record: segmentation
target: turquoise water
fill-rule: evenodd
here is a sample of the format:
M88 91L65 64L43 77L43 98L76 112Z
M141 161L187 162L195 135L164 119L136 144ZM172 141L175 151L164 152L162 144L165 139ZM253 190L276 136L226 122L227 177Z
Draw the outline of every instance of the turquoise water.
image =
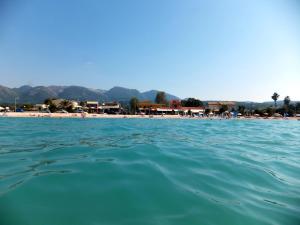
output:
M0 118L0 225L74 225L119 224L126 225L155 224L160 225L231 224L270 224L287 225L300 224L300 121L267 121L261 120L245 121L231 120L215 121L181 120L129 119L94 119Z

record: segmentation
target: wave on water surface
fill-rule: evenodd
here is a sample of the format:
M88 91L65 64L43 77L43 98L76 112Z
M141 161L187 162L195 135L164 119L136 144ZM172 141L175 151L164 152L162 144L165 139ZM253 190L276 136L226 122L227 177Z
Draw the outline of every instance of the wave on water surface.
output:
M39 118L0 118L0 224L11 225L44 225L129 224L244 224L300 224L300 121L267 121L253 120L249 121L235 120L225 121L118 119L92 119L88 120Z

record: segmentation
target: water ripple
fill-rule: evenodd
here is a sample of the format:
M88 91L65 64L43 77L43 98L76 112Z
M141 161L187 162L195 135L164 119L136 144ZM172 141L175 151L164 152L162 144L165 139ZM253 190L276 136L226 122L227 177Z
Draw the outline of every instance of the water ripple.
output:
M300 127L298 121L233 120L209 121L194 120L100 119L85 120L71 119L54 120L49 118L28 119L0 118L0 215L8 225L28 224L39 225L47 221L51 224L71 224L75 225L88 224L253 224L300 224Z

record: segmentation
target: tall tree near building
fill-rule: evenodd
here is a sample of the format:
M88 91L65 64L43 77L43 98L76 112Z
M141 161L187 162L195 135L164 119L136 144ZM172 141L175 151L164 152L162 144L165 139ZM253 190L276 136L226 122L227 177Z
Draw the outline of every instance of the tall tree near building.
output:
M131 114L135 114L136 113L138 109L138 105L139 101L136 97L132 97L134 98L131 98L130 103L130 110Z
M286 96L284 99L284 105L283 110L284 108L284 113L288 113L290 110L290 101L291 101L289 96Z
M284 99L284 105L289 106L289 105L291 101L290 97L288 96L287 95Z
M247 108L243 105L239 105L241 106L238 106L238 112L242 114L246 113L245 112L245 108Z
M66 109L71 103L71 102L67 100L64 100L60 102L59 107L63 109Z
M50 98L48 98L44 100L44 104L48 105L52 104L52 99Z
M166 96L165 92L159 91L159 93L158 91L155 99L155 102L158 104L167 104Z
M296 103L295 107L296 113L300 113L300 102Z
M52 112L54 112L58 109L57 108L55 104L53 104L52 99L49 98L45 100L44 103L44 104L48 105L48 109Z
M219 113L223 113L227 111L228 111L228 106L226 105L222 105L220 109L219 108Z
M270 97L272 98L274 102L275 108L277 107L277 101L280 95L278 93L274 92L274 94Z

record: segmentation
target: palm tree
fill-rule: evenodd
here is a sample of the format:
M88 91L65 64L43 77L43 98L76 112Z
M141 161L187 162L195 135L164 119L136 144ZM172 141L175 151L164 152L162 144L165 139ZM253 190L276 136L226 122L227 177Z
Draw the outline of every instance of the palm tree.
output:
M274 93L271 97L274 101L275 109L277 106L277 101L280 95L278 93L274 92Z
M288 106L289 105L291 100L289 96L286 96L284 99L284 105Z

